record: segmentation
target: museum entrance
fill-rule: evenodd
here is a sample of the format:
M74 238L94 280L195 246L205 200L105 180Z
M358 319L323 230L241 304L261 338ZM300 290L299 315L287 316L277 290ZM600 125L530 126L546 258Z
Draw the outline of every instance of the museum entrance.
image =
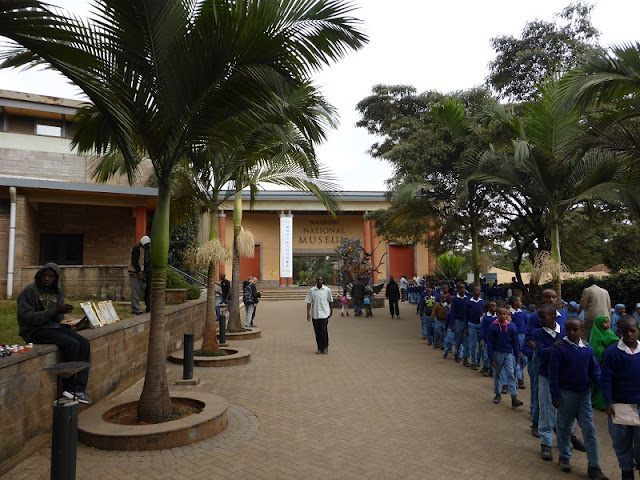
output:
M294 255L293 262L293 282L302 285L314 285L316 276L322 276L326 285L335 284L336 279L335 274L335 269L337 258L337 254L301 255Z

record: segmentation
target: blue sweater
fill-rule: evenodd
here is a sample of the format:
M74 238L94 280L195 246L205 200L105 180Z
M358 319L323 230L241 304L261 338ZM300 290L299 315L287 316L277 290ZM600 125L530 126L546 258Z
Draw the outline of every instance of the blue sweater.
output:
M599 385L600 379L601 371L592 349L588 346L581 348L576 347L570 344L565 340L562 345L555 346L551 350L551 355L549 361L549 384L551 395L553 401L560 399L560 389L576 392L582 392L590 394L591 381Z
M548 378L549 376L549 362L554 343L558 340L560 340L565 337L564 327L561 325L559 334L557 334L555 338L550 335L542 328L537 328L534 332L534 340L536 344L535 352L538 359L539 365L538 374Z
M479 339L486 343L487 341L487 334L489 327L493 322L497 320L497 315L492 316L487 313L482 317L481 326L479 334Z
M451 322L455 322L456 320L465 321L465 312L468 301L468 297L466 295L461 298L457 294L452 297L451 308Z
M527 326L525 332L525 341L534 340L533 334L536 329L541 328L538 318L537 311L535 311L528 317ZM557 310L556 321L563 329L565 324L566 319L566 315ZM564 333L563 335L560 339L564 337Z
M608 348L604 354L602 366L601 387L607 405L615 403L637 404L640 405L640 383L638 380L640 377L640 354L631 355L619 349L617 342Z
M519 334L525 334L527 325L527 321L528 319L526 313L521 310L511 314L512 322L515 324Z
M477 302L472 299L474 298L469 298L466 305L465 314L465 320L466 324L473 324L480 325L484 312L485 301L479 298Z
M488 356L490 361L494 361L494 352L501 352L505 353L512 352L517 359L519 355L519 343L517 337L517 330L514 324L510 322L503 324L499 323L496 319L489 327L487 334L487 338Z

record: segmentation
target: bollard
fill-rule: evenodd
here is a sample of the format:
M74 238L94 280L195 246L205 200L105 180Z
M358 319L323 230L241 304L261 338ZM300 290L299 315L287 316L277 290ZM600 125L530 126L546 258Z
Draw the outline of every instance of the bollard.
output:
M221 308L221 314L219 324L219 343L223 345L227 344L226 343L226 329L227 317L228 307L223 310Z
M193 334L184 334L184 349L183 372L183 380L189 380L193 378L194 364L194 338Z
M61 399L54 402L53 422L51 452L51 480L75 480L76 476L76 462L78 419L78 401L66 399Z

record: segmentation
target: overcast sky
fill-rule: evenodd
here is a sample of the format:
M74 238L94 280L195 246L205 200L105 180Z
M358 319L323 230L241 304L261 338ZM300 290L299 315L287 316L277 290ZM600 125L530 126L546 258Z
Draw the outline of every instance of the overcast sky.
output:
M354 14L365 22L363 27L371 40L366 47L316 75L315 81L340 114L340 127L329 135L328 141L318 149L321 162L332 170L344 190L385 190L384 181L391 175L388 165L367 155L366 151L376 139L354 125L359 119L354 107L359 101L370 94L372 86L378 84L407 84L415 86L419 91L436 90L444 93L473 87L483 83L488 73L487 64L495 57L490 45L491 37L507 34L518 36L527 20L537 19L549 20L570 1L542 0L527 2L508 0L464 0L437 2L421 0L356 0L359 9ZM627 0L600 0L592 13L592 21L601 33L601 43L606 46L639 40L638 23L640 16L640 2ZM0 71L0 88L25 92L79 99L78 91L52 71ZM49 0L77 14L86 14L88 1L83 0Z

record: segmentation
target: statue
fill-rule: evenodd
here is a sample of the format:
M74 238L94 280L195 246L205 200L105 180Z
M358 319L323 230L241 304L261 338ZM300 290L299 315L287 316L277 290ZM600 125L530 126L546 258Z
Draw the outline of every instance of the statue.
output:
M373 282L373 276L374 272L379 272L379 268L382 263L382 257L376 266L373 263L373 254L375 250L371 252L366 252L359 239L344 237L336 249L338 260L339 272L338 276L340 284L343 288L350 289L353 284L358 281L363 281L369 290L373 293L379 293L384 285L384 281L374 287Z

